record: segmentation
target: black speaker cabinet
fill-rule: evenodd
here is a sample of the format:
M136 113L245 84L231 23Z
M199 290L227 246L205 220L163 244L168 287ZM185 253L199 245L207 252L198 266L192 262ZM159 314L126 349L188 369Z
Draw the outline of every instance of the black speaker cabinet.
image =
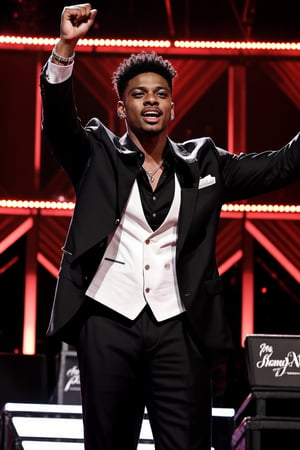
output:
M234 419L235 429L232 438L232 450L282 450L286 448L300 449L300 412L299 408L300 394L300 335L248 335L245 342L249 383L251 391L237 412Z
M0 407L9 402L44 402L48 400L47 366L46 355L25 355L6 353L0 353Z
M63 343L62 349L60 357L60 366L58 382L57 389L57 400L58 404L81 404L81 396L80 377L78 365L77 355L75 350L67 344Z
M232 439L232 450L281 450L290 448L297 449L300 441L300 419L295 417L291 418L285 417L245 417L233 434Z
M245 344L249 383L251 388L267 390L273 389L276 390L291 390L300 391L300 335L271 335L257 334L255 335L248 335L245 340Z

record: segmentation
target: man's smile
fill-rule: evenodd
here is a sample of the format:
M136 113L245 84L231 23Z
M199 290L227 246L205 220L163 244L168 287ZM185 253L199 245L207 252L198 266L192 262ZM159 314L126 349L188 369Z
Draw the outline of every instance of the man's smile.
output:
M158 108L148 108L144 110L143 109L142 116L146 122L151 123L157 123L162 113Z

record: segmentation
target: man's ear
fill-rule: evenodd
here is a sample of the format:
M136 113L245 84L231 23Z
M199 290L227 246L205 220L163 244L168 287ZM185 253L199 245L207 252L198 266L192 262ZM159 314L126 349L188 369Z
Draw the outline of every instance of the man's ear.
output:
M118 116L120 119L124 119L126 116L125 108L124 105L123 101L118 101L117 106L117 112Z

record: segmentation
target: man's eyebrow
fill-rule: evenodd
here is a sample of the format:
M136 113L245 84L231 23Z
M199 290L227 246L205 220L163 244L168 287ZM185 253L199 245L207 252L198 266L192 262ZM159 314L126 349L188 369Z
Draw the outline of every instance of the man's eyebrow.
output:
M132 88L129 90L129 94L130 93L135 90L145 90L143 91L147 90L147 87L145 86L137 86ZM169 87L163 86L157 85L159 86L155 86L155 90L165 90L169 92L171 92Z

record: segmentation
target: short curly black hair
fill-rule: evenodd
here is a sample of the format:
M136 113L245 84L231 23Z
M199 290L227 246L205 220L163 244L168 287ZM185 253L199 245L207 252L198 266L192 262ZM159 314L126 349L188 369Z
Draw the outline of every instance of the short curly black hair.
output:
M147 72L153 72L158 74L167 80L171 91L173 87L173 79L176 75L176 71L173 66L168 60L164 59L155 52L148 53L144 51L137 54L133 54L121 63L113 74L112 79L114 89L120 98L122 98L127 85L130 79L139 74Z

